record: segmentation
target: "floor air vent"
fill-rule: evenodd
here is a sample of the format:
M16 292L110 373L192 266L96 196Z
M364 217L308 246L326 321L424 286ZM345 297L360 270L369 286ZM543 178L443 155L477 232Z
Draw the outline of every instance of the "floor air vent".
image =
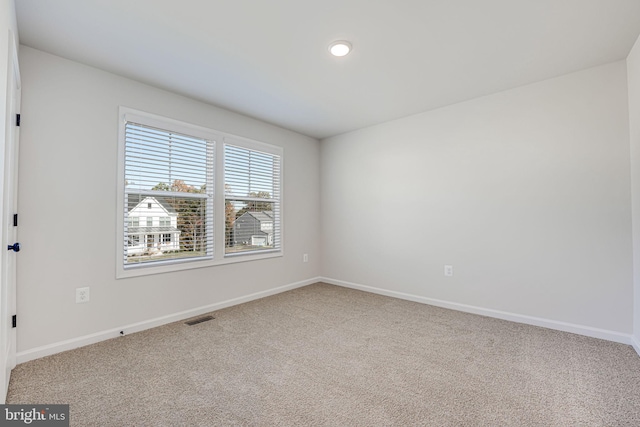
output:
M205 316L195 319L185 322L185 324L191 326L208 321L214 319L214 317L209 315L210 316Z

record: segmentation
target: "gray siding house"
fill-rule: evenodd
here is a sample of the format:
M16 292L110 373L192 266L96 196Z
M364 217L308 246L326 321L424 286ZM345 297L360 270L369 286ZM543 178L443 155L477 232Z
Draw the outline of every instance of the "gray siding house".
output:
M269 246L273 245L273 234L274 220L272 211L264 211L260 212L246 212L236 219L233 226L234 234L234 243L255 246Z

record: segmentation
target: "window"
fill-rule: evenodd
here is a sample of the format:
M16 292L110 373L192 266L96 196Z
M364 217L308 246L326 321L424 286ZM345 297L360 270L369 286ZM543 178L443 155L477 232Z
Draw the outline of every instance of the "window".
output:
M281 167L282 163L282 148L225 134L217 131L122 107L120 113L118 189L117 278L129 277L278 256L282 255Z
M225 186L225 255L242 254L280 249L280 154L266 152L226 143L224 150Z
M213 254L213 142L203 138L196 137L167 128L161 128L127 119L124 128L124 193L123 215L132 220L141 214L145 217L147 230L145 240L146 244L138 248L124 247L123 260L125 268L141 264L204 258L211 258ZM179 247L166 252L162 246L160 232L169 230L154 229L154 217L162 217L163 226L170 227L170 215L177 217L175 233L179 235ZM125 228L125 241L132 242Z

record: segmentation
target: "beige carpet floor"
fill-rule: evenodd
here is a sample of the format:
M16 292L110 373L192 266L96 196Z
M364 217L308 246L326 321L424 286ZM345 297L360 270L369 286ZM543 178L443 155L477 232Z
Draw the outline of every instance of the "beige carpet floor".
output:
M462 426L640 426L640 358L631 347L601 340L453 311L324 284L316 284L212 313L216 319L190 327L180 322L21 364L13 371L7 403L70 403L72 426Z

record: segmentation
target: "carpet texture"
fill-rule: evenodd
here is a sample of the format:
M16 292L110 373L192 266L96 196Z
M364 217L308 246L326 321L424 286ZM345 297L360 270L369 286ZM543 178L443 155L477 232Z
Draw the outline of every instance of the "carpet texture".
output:
M72 426L547 426L640 426L640 358L631 347L597 339L453 311L320 283L211 313L216 318L190 327L180 322L39 359L17 366L12 374L7 403L69 403Z

